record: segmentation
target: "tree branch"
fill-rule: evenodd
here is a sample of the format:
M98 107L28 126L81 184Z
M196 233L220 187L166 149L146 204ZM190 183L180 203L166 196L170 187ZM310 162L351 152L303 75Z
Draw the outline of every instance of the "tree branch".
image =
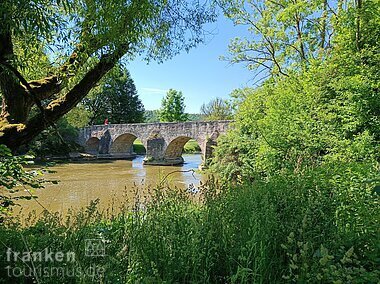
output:
M58 94L63 88L63 84L62 80L59 80L58 76L54 75L38 80L33 80L28 82L29 86L33 91L34 92L36 97L40 100L42 100L50 98L56 94Z
M29 119L24 125L14 124L7 125L7 127L0 132L0 144L2 143L13 149L15 149L21 145L31 140L41 132L48 124L52 124L69 111L87 95L88 93L109 70L113 68L117 62L128 50L128 44L126 44L121 46L111 54L107 54L102 56L97 64L89 71L83 77L64 97L56 99L49 103L45 109L44 114L40 113Z

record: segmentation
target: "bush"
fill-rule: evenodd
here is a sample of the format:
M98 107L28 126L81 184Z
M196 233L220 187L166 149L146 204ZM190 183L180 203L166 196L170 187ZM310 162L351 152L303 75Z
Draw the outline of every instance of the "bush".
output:
M33 194L33 189L39 188L43 188L44 183L49 182L56 182L54 181L48 181L42 178L45 172L51 172L44 168L36 168L28 171L25 166L33 165L33 156L27 155L17 156L13 156L10 150L5 145L0 145L0 224L11 214L13 206L17 205L17 200L37 198ZM25 196L21 192L28 192Z
M105 270L98 275L103 282L114 283L292 283L376 283L380 276L378 256L380 252L378 236L379 206L379 195L373 189L379 182L368 164L331 164L296 175L278 175L267 181L260 180L235 186L222 186L213 180L203 186L201 196L175 189L160 188L152 191L147 203L137 202L133 210L125 210L111 217L96 210L96 202L78 213L69 215L65 220L57 215L46 214L27 228L9 224L0 228L0 241L15 251L25 251L25 241L30 251L40 251L48 246L52 251L75 252L75 262L65 263L66 267L79 267L83 270L96 266ZM104 242L106 255L102 257L86 257L85 239L97 239ZM41 283L65 283L74 282L90 283L95 279L85 275L60 277L40 278ZM0 265L23 266L20 262L8 264L4 251ZM6 282L14 280L5 275L1 278ZM55 263L41 263L50 268Z
M67 156L71 152L78 151L82 149L76 142L78 135L78 130L70 124L68 122L66 118L62 118L56 123L57 129L51 127L45 130L35 138L29 146L28 150L33 152L36 156L40 157L59 156Z

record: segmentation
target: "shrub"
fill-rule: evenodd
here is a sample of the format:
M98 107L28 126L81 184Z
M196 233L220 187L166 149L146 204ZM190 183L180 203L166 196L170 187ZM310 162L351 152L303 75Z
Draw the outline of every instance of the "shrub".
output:
M237 186L224 186L213 180L202 186L202 195L198 196L178 189L159 188L152 191L148 202L138 201L131 211L124 209L113 217L96 210L96 202L79 212L69 214L66 219L47 213L27 228L9 224L0 228L0 242L16 251L23 251L27 242L29 251L39 251L48 246L52 251L75 251L75 263L66 263L67 267L79 267L83 270L96 266L103 269L97 279L104 282L121 283L290 283L376 283L380 273L378 269L380 248L378 239L379 195L373 190L380 181L369 164L337 164L333 163L295 175L278 175L267 181L261 180L243 183ZM105 257L86 257L85 239L98 239L105 243ZM53 277L40 279L42 283L73 282L89 283L95 279L85 275ZM7 264L4 251L0 265L23 266L22 262ZM14 280L5 275L1 278L8 282ZM51 262L42 264L47 267L55 266Z
M57 182L55 181L48 181L42 178L44 172L49 171L45 168L39 168L28 170L25 167L33 164L33 156L27 155L17 156L13 156L10 150L5 145L0 145L0 224L11 212L13 206L17 205L17 200L24 199L29 199L36 198L33 194L33 189L40 188L44 188L43 184L47 182ZM21 192L26 192L24 196Z

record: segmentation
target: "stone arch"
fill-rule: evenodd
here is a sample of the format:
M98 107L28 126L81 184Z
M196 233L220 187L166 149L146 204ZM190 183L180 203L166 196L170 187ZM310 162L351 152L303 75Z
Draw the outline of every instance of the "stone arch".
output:
M179 136L170 141L166 149L165 154L165 158L171 159L180 157L182 154L184 145L191 139L191 137L185 136Z
M101 140L96 137L91 137L86 141L85 150L86 152L92 154L98 154L100 142L100 141Z
M117 137L112 143L110 149L110 154L132 154L133 152L133 143L137 138L137 136L128 132Z
M186 136L178 136L170 141L167 146L164 154L164 158L165 160L170 162L179 164L184 162L182 155L184 147L187 142L192 139L192 137ZM198 144L201 148L202 150L202 146L201 143L199 143L198 139L194 139Z

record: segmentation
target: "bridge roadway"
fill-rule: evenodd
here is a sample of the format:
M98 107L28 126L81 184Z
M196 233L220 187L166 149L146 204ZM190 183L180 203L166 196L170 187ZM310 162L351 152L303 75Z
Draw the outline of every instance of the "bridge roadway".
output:
M229 127L231 121L226 120L224 121L202 121L180 122L158 123L122 124L96 125L83 128L79 131L78 143L84 147L86 152L92 154L96 155L100 158L112 158L110 159L130 158L135 156L133 149L133 143L137 138L141 140L146 150L146 155L144 159L144 164L157 165L173 165L180 164L184 162L182 155L184 145L191 139L195 139L201 148L203 164L207 164L212 155L213 148L219 135L225 134Z

